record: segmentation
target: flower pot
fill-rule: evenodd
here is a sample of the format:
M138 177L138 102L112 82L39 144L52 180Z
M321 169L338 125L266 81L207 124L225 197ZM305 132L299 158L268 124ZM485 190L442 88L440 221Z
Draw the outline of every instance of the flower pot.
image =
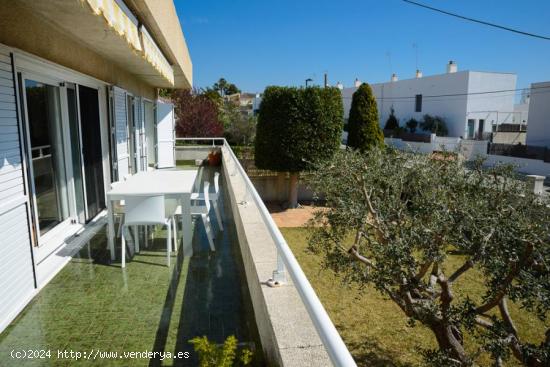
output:
M209 166L217 166L221 165L221 151L217 150L213 151L212 151L208 154L208 158L207 158Z

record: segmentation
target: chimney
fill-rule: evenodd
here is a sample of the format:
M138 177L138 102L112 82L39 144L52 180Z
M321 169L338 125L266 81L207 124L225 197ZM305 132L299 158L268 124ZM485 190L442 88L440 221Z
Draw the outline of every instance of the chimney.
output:
M345 89L344 88L344 85L342 83L338 82L337 81L336 87L341 90Z
M447 73L456 73L457 71L457 64L452 60L451 59L447 65Z
M417 69L416 72L416 77L417 79L422 78L423 75L421 71Z
M357 89L360 85L361 87L362 82L357 78L356 77L354 84L354 85Z
M394 72L391 77L391 82L397 82L398 80L398 78L396 74Z

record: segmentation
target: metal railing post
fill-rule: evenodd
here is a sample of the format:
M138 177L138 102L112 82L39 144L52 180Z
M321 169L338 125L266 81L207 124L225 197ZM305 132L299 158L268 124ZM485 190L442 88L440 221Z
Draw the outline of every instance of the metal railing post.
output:
M277 250L277 269L273 271L273 280L275 283L275 285L281 285L286 283L287 282L286 269L284 262L284 261L279 250Z

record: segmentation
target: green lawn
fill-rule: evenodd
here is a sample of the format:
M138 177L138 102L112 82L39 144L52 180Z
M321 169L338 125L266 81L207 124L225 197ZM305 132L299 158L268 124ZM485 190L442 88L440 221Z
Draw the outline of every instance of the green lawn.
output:
M283 234L313 286L317 294L356 360L359 366L420 366L424 364L417 348L435 348L437 345L431 331L420 325L412 328L407 325L407 319L399 307L371 287L367 287L362 292L355 286L346 286L330 271L321 268L321 257L307 252L308 230L304 228L280 228ZM545 326L535 316L520 310L517 305L510 304L510 311L520 331L520 335L527 340L538 343L543 339ZM483 294L484 288L478 273L472 270L456 283L454 288L457 298L464 297L466 289L471 298L479 297ZM452 269L458 268L463 262L462 256L451 255L446 266ZM485 355L476 362L483 366L492 365ZM521 365L512 358L505 366L517 366ZM466 336L466 345L471 344Z

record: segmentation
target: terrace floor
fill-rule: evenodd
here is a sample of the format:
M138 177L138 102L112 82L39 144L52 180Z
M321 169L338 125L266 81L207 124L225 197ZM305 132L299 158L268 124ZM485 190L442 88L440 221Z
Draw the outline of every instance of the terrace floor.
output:
M193 337L205 335L219 344L231 335L235 335L239 341L256 352L255 364L261 364L261 350L254 321L241 263L233 222L229 213L225 210L224 221L225 231L219 232L213 215L216 253L210 252L201 221L196 222L193 239L194 257L185 257L182 251L172 257L171 268L166 268L165 242L164 231L157 231L155 240L146 249L142 238L141 251L128 261L125 269L120 268L120 259L111 262L107 246L105 227L87 243L45 288L37 295L17 318L0 336L0 366L56 366L96 364L100 365L141 366L197 366L197 357L188 341ZM190 359L156 358L120 358L123 352L146 352L190 352ZM10 356L11 350L51 350L51 358L16 360ZM82 352L81 360L58 354L58 350ZM97 351L119 353L114 359L100 359L99 355L92 359ZM120 256L120 241L118 241L117 255Z

